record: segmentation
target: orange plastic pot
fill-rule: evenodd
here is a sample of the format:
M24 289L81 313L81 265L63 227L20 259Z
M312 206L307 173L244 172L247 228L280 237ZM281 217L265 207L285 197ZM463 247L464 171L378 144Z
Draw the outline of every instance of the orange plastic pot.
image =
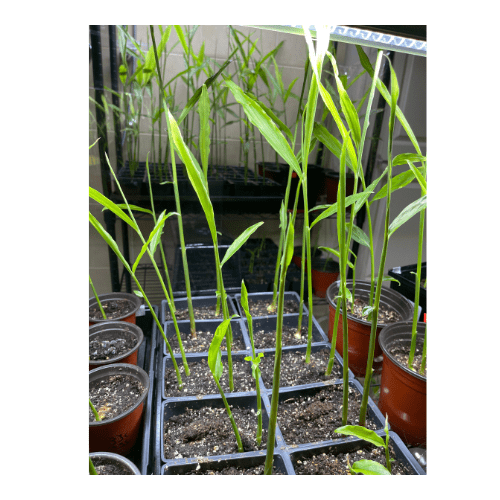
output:
M97 319L89 316L89 326L98 323L102 323L112 321L123 321L134 324L136 323L136 313L141 305L141 299L133 294L117 292L99 295L99 299L102 304L116 300L126 300L130 302L132 306L132 311L127 313L127 314L109 319ZM89 310L98 304L94 296L89 299Z
M396 345L410 347L411 341L412 321L405 321L389 325L382 330L379 337L379 343L383 353L383 363L380 389L379 408L383 415L387 414L391 427L407 445L418 446L426 444L426 377L398 363L390 351ZM417 348L422 348L425 334L425 323L418 322L417 327Z
M96 324L89 327L89 342L98 335L101 340L113 340L117 338L122 338L135 341L135 345L125 353L119 356L106 360L93 361L89 366L89 370L115 363L123 363L137 365L137 361L138 351L144 339L143 331L137 325L121 321L112 321L108 322Z
M347 316L348 330L348 366L357 377L365 377L371 329L371 322L351 316L348 312ZM398 312L404 321L411 319L413 312L413 304L402 295L394 290L387 288L382 288L380 303ZM329 286L326 296L329 303L329 318L328 339L332 341L336 304L336 297L339 293L340 280ZM355 291L355 296L368 302L371 282L356 280ZM382 369L382 350L376 341L373 366L374 373L380 373ZM336 349L343 357L343 335L342 316L340 312L336 340ZM352 292L352 280L346 280L346 286ZM384 325L379 325L376 332L377 339L380 332Z
M124 413L108 420L92 422L89 422L89 452L105 451L125 455L129 452L136 442L139 433L144 407L144 402L147 396L150 386L150 382L148 374L138 366L127 364L118 363L109 365L95 369L89 372L89 386L94 382L102 378L112 375L130 375L138 379L146 389L136 403Z
M313 290L315 295L321 298L325 298L328 287L333 283L338 280L339 272L339 267L337 262L333 261L328 261L325 266L326 259L314 259L311 273Z

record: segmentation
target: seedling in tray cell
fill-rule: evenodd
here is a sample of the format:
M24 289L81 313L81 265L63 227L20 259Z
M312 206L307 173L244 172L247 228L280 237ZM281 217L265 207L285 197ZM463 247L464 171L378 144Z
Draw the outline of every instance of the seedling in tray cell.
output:
M386 415L385 427L384 429L386 436L386 440L385 441L373 431L361 426L344 426L335 430L336 433L347 435L355 436L368 442L378 447L383 447L385 451L386 461L386 467L376 461L368 460L361 460L354 463L350 469L352 473L360 473L366 475L391 475L391 462L395 460L390 458L389 447L389 437L388 419Z
M227 412L233 428L238 446L238 452L244 452L243 446L238 429L228 403L225 397L224 392L220 385L220 380L223 370L222 356L220 346L222 340L225 335L230 323L230 320L237 316L235 314L230 318L225 320L220 324L215 333L209 349L208 360L208 364L220 394L222 398Z
M258 418L257 443L260 446L262 438L262 415L260 391L260 387L259 380L261 375L261 371L259 367L260 360L265 355L261 352L257 357L255 350L253 335L253 330L252 317L249 311L248 294L243 280L242 279L241 290L241 304L247 318L248 328L252 351L252 355L245 357L245 360L252 363L252 375L256 382L256 389L258 410L257 413Z

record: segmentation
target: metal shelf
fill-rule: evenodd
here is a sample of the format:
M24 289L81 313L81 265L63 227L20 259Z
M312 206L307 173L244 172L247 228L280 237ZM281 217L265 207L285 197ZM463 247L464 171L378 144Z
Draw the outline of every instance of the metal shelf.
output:
M373 31L361 26L354 26L341 25L332 27L330 34L330 39L334 41L370 47L420 56L426 56L427 52L427 44L426 40L408 37L388 32L389 26L383 26L383 31ZM304 36L302 25L243 25L245 26ZM316 35L316 30L314 25L310 25L309 28L313 37ZM401 28L401 26L394 26L394 28ZM376 26L370 26L370 28L376 28Z

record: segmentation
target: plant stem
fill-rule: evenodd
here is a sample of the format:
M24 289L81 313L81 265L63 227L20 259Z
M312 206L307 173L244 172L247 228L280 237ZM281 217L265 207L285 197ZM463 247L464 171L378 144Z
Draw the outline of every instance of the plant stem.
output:
M89 404L95 417L96 421L101 421L101 418L100 418L98 413L90 399L89 397Z
M338 329L339 315L339 310L340 308L337 300L337 305L335 309L335 313L334 322L332 333L331 347L328 365L325 374L326 376L330 376L332 371L335 357L335 353L336 341Z
M100 310L103 317L103 319L107 319L106 315L103 309L97 293L92 282L90 275L89 276L89 281L95 297Z
M272 471L274 451L274 446L279 396L280 374L282 351L282 333L283 321L284 299L284 287L286 272L286 267L285 263L287 250L285 245L283 263L281 267L279 292L276 327L276 338L275 357L271 406L268 429L267 451L264 472L265 475L271 475ZM290 221L288 231L290 231L292 226Z
M414 370L413 366L413 362L416 348L417 334L418 310L419 303L421 274L423 241L425 216L425 208L420 212L419 231L418 249L417 270L415 284L414 310L412 326L412 332L410 350L408 364L409 369ZM423 196L425 192L421 191L421 196Z
M190 329L192 337L196 339L196 331L190 284L189 273L184 237L179 193L177 179L177 171L175 161L175 153L171 138L169 139L170 145L172 168L172 174L176 207L176 210L178 214L178 220L179 238L181 246L181 252L183 265L187 299L190 323ZM150 28L154 50L156 64L160 88L163 89L163 85L157 53L156 44L154 36L153 26L150 24ZM165 98L165 95L163 95L163 101L164 113L167 109ZM167 118L167 126L169 129L169 122Z
M427 329L427 325L426 323L425 329L424 340L422 352L422 357L421 361L420 374L424 374L426 365L426 349Z
M243 453L244 451L241 439L239 433L238 429L233 416L228 403L225 397L224 392L220 385L219 381L214 377L217 386L225 406L227 412L230 419L233 430L234 431L238 447L238 452Z

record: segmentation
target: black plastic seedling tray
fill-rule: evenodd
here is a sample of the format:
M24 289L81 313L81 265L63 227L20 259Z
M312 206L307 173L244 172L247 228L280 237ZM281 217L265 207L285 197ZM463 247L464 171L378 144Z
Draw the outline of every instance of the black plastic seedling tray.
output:
M276 331L277 316L253 317L252 319L253 331L262 330L274 337L273 331ZM319 343L323 344L328 343L328 339L314 317L313 316L312 339L312 345ZM283 317L283 325L296 328L298 325L299 314L285 314ZM269 352L274 351L275 347L269 348L260 348L256 342L255 346L257 351L262 352ZM302 321L302 326L307 328L308 322L308 314L303 314ZM293 345L283 343L281 347L292 347L297 348L308 344L301 344ZM242 317L247 331L248 331L248 327L246 317Z
M300 352L305 356L307 350L307 346L301 345L292 347L288 346L282 348L282 363L286 353L291 353ZM330 355L330 344L323 343L325 344L311 344L311 353L316 353L321 351L325 351ZM271 398L272 386L272 382L261 377L262 379L261 390L264 389ZM297 390L307 388L312 384L306 384L290 386L283 385L280 379L280 390L289 387ZM335 356L334 366L339 366L342 372L343 368L343 362L341 357L335 350L334 358ZM264 350L255 350L258 352L264 352L264 357L274 356L275 353L275 349L268 349ZM331 379L327 381L318 381L317 384L323 384L323 386L330 385L335 382L341 381L342 375L340 379ZM354 378L354 375L350 369L348 369L348 373L349 379Z
M153 473L153 450L151 444L152 424L154 416L153 407L153 401L155 401L155 393L157 389L155 382L155 370L156 366L155 359L158 344L157 339L158 333L157 326L149 309L148 307L144 316L136 316L136 324L142 329L144 336L144 340L138 351L138 356L137 365L148 373L150 380L150 389L145 402L145 407L138 439L133 447L127 456L139 469L142 475L148 475ZM158 306L153 306L156 315L158 313Z
M161 378L162 382L162 399L172 399L172 397L167 397L165 393L165 386L164 381L166 368L173 369L172 357L168 356L163 358L163 366ZM245 357L249 355L249 352L240 353L232 353L232 358L233 362L244 362L248 364L249 372L249 376L251 376L251 362L245 361ZM187 357L187 361L189 366L193 364L204 362L208 364L208 354L204 353L205 354ZM253 390L249 391L236 391L229 393L232 395L252 395L256 396L255 381L252 377L253 385ZM262 378L259 378L260 390L262 394L265 390ZM175 359L178 366L182 366L182 358L176 355ZM223 362L226 362L228 358L227 354L223 352L222 357ZM223 377L227 380L228 376L227 370L224 369ZM217 388L214 382L213 386L215 391L212 395L218 395ZM195 397L201 397L201 395L195 395ZM208 396L206 393L203 397Z
M224 403L220 395L207 395L202 398L195 397L171 398L164 401L160 406L160 427L161 432L156 440L155 444L157 456L161 457L161 462L165 463L169 466L185 463L185 459L195 457L185 457L181 459L167 459L164 453L163 434L164 422L174 416L181 415L187 408L198 409L208 406L214 408L224 408ZM256 396L251 394L243 395L226 394L225 396L229 405L234 408L240 408L257 410L257 400ZM261 395L261 404L263 425L263 429L267 429L269 420L268 414L269 410L269 403L265 395ZM241 454L232 454L233 457ZM161 473L158 467L157 474ZM214 458L217 456L210 456Z
M193 246L186 246L186 254L189 271L189 277L192 295L204 295L215 294L217 282L216 271L213 246L209 245L199 246L191 245ZM226 293L233 293L241 290L241 275L239 255L234 255L227 261L222 269L222 272ZM177 247L175 257L175 272L172 284L174 296L185 296L186 284L185 286L184 267L180 247ZM222 261L229 245L219 245L219 256Z
M289 457L291 461L292 467L296 467L298 459L299 461L309 460L318 455L331 453L338 454L353 453L351 464L357 460L354 452L362 448L370 447L370 444L360 440L356 440L344 441L328 445L317 445L305 446L299 450L290 452ZM390 430L390 443L393 445L396 459L409 467L415 475L425 475L425 472L401 440L398 435ZM385 431L377 431L377 434L385 440ZM293 474L295 476L295 468Z
M161 468L161 475L180 475L190 471L199 470L202 472L209 471L218 471L228 467L250 468L255 466L264 465L266 457L265 452L261 451L257 452L249 452L236 455L225 455L208 458L202 462L197 459L186 459L185 463L176 465L166 465ZM293 471L291 464L287 457L280 453L274 453L273 467L279 472L284 475L290 475Z
M248 293L248 298L249 302L254 301L271 301L273 296L273 292L263 292L259 293ZM284 294L284 300L286 301L293 300L300 304L300 296L296 292L286 291ZM241 293L234 294L239 313L242 318L245 318L245 313L241 306ZM303 313L307 315L309 311L303 303ZM267 316L271 317L276 317L276 314Z
M233 319L230 323L232 328L233 338L241 340L245 347L241 352L250 350L250 343L244 323L238 319ZM209 331L214 333L222 321L222 317L218 319L208 320L195 320L196 329L200 331ZM164 325L164 330L168 340L176 339L176 332L173 322L167 321ZM178 321L179 332L181 333L190 334L190 325L189 321ZM187 358L203 354L203 352L194 352L190 353L186 351L185 353ZM163 355L168 356L169 354L165 342L163 342ZM204 354L208 354L207 350ZM231 351L236 353L237 351Z
M332 381L332 383L322 383L308 384L307 386L284 388L280 388L279 393L279 403L290 400L297 399L304 396L309 397L313 397L328 386L342 386L342 381ZM380 411L371 398L368 399L367 417L373 420L377 426L377 430L383 430L385 425L385 419ZM307 443L299 444L287 443L280 431L280 436L286 448L299 449L313 445L324 444L331 444L338 441L356 440L359 438L349 437L343 437L340 435L336 440L327 440L314 443ZM349 386L361 395L363 394L363 387L354 377L349 380ZM277 427L279 428L279 419L280 413L278 408L278 423ZM268 392L268 398L271 399L271 394Z
M200 306L198 307L215 306L217 303L217 299L214 293L213 295L207 296L192 297L193 307ZM228 308L230 316L234 314L240 316L239 312L235 305L231 296L227 295L227 300ZM161 320L162 324L167 321L166 316L168 310L169 312L169 307L167 301L163 300L161 303ZM187 298L178 298L174 299L174 302L176 309L187 309Z

